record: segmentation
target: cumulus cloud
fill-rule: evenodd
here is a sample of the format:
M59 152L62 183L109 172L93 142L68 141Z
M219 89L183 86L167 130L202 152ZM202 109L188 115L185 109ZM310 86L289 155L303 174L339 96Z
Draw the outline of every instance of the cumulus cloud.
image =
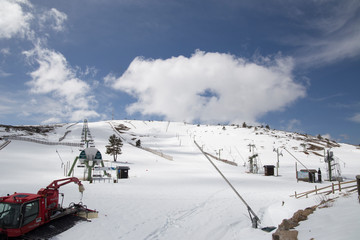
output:
M0 0L0 39L3 38L9 39L15 36L24 37L29 31L30 26L30 22L34 16L26 10L26 8L31 8L30 2L25 0Z
M306 96L306 88L295 82L292 75L293 63L291 58L279 56L272 58L268 58L261 64L248 61L229 54L221 53L209 53L197 51L190 57L179 56L166 59L145 59L138 57L134 59L122 76L118 77L111 73L104 78L105 83L113 88L128 93L137 100L126 108L129 115L138 112L144 115L157 115L164 116L166 120L187 121L199 121L208 123L225 122L254 122L260 117L269 112L282 110L297 99Z
M60 117L76 121L88 117L96 117L99 115L91 109L97 104L95 97L91 95L90 86L85 81L78 78L76 72L68 63L65 57L60 53L49 49L36 46L33 50L24 52L28 59L34 61L38 64L38 68L29 74L31 76L32 80L27 83L32 94L49 95L59 103L54 109L54 101L40 103L50 108L46 112L54 118Z
M67 19L67 15L54 8L49 10L45 9L35 9L28 0L0 0L0 38L10 39L14 37L26 38L32 41L37 41L39 37L36 32L36 26L42 29L49 29L49 26L53 30L58 32L65 30L65 24L64 24Z

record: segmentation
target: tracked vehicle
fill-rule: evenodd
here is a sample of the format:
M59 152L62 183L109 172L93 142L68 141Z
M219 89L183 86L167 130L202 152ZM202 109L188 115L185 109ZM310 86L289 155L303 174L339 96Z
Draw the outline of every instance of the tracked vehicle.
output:
M86 217L89 214L97 214L97 212L86 208L82 203L76 204L70 204L70 206L66 208L61 207L63 203L59 204L59 188L64 185L68 184L72 182L78 185L81 193L84 191L84 187L79 179L75 177L71 177L62 179L55 180L45 188L41 188L36 194L28 193L16 193L4 197L0 197L0 239L6 239L9 237L17 237L27 233L38 227L56 219L72 214L78 214Z

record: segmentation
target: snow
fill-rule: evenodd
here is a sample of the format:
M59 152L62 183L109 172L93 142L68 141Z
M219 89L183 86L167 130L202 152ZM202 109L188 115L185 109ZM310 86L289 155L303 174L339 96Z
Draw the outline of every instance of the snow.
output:
M312 238L321 240L324 239L337 239L341 240L354 239L358 239L360 231L359 228L360 219L359 221L360 208L360 204L357 198L357 194L352 194L352 195L339 198L332 204L327 208L322 208L315 211L314 214L310 215L308 221L301 222L298 228L299 232L299 239L310 239Z
M276 154L274 148L285 147L309 169L321 169L326 179L326 170L321 151L316 154L304 154L302 145L306 137L298 134L260 128L244 128L233 126L194 125L177 122L137 121L106 121L89 123L89 128L94 139L95 147L99 149L107 166L130 166L129 179L119 179L119 183L109 182L97 182L90 184L83 180L86 189L82 198L75 185L66 185L60 189L65 193L64 205L82 200L89 208L99 210L99 217L89 222L82 222L52 239L96 239L100 238L115 239L271 239L271 234L252 227L246 207L196 146L194 140L207 152L215 156L220 150L220 158L235 162L238 166L230 165L213 159L213 161L245 200L261 220L261 227L279 225L284 218L290 218L297 210L318 204L322 199L317 195L296 199L289 195L314 189L315 184L319 187L328 186L330 182L316 183L297 182L295 176L295 159L283 150L280 159L279 176L264 176L262 167L258 175L247 173L248 168L243 166L250 155L248 144L254 144L259 155L259 165L276 165ZM0 196L15 192L36 192L53 180L64 177L65 166L71 164L80 153L79 148L59 145L45 145L29 142L13 140L10 144L0 151ZM297 227L300 239L356 239L360 233L359 224L359 205L356 192L346 197L335 193L336 199L332 207L319 209ZM347 180L354 180L360 168L360 150L354 146L342 144L331 149L340 160L342 175ZM46 135L36 134L26 137L56 142L68 132L62 142L70 142L79 143L81 139L82 123L76 124L64 124ZM109 136L115 133L111 125L118 126L120 123L131 128L120 135L126 139L117 163L111 162L113 156L105 155L105 149ZM135 143L136 139L141 139L141 145L173 157L172 161L126 143ZM75 176L83 178L83 168L75 168ZM0 136L25 133L6 132L0 129ZM315 142L323 147L326 142ZM298 162L298 169L302 167Z

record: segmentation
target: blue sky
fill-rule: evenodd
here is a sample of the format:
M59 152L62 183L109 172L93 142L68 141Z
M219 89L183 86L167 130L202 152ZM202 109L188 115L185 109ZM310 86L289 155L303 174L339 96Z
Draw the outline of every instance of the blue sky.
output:
M334 1L292 1L270 0L266 1L204 0L195 1L177 0L88 0L66 1L42 0L0 0L0 123L13 125L58 123L80 121L86 118L92 121L112 119L112 111L116 119L148 119L210 123L269 124L271 128L325 136L338 141L360 144L360 2L356 0Z

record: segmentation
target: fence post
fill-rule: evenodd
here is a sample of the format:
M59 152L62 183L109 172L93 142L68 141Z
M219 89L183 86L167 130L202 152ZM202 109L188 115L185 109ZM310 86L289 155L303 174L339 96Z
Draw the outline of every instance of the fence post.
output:
M342 182L338 181L339 188L339 192L341 192L341 183Z
M295 190L295 198L297 198L297 192ZM359 199L360 199L360 198L359 197Z
M317 186L315 184L315 193L317 196Z
M335 192L334 187L334 183L332 183L332 191L333 195Z
M356 178L357 182L358 196L359 204L360 202L360 175L357 175Z

